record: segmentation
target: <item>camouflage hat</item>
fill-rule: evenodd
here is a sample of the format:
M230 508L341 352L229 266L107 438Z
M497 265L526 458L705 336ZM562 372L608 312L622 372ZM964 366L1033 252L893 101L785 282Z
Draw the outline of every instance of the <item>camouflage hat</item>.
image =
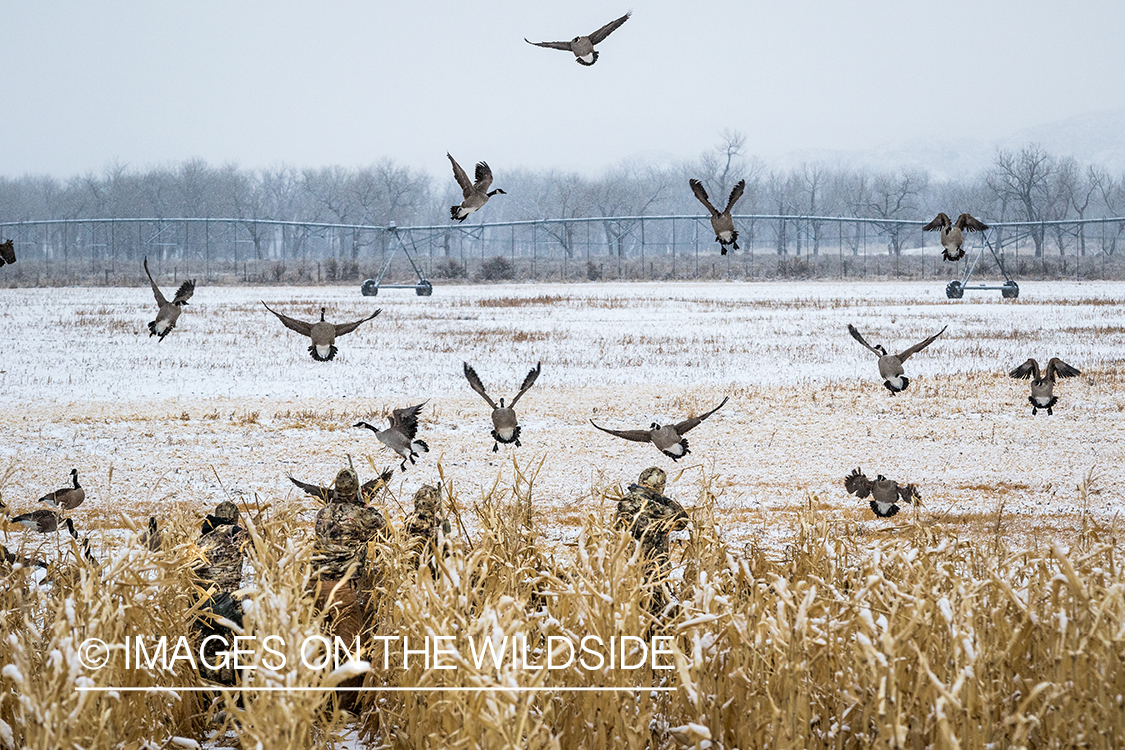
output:
M227 501L219 503L212 515L218 518L230 521L232 523L236 523L239 517L239 511L237 506L233 502Z
M441 497L440 490L430 485L424 485L414 493L414 502L415 510L419 512L425 512L436 513L441 504Z
M641 472L639 479L639 483L645 487L662 493L666 484L666 472L658 467L651 467Z
M343 469L337 475L335 479L334 485L337 492L342 495L349 496L356 494L359 489L359 484L357 474L351 469Z

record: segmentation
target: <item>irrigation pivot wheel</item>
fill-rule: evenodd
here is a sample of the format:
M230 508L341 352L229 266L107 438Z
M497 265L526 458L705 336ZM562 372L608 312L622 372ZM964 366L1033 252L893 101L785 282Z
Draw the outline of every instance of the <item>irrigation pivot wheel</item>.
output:
M1002 297L1006 299L1014 299L1019 297L1019 288L1017 283L1013 280L1008 280L1001 289Z
M946 286L946 296L950 299L959 299L963 297L964 292L964 288L961 282L957 280L953 280Z
M378 283L373 279L368 278L364 281L361 287L361 294L364 296L377 296L379 289Z

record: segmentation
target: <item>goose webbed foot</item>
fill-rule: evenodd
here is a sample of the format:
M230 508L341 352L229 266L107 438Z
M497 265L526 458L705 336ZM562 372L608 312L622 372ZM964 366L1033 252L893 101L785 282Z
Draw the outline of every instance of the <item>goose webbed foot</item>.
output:
M494 441L494 445L492 451L494 452L498 452L499 448L499 443Z
M1053 407L1048 407L1047 410L1047 414L1050 415L1048 416L1053 415Z

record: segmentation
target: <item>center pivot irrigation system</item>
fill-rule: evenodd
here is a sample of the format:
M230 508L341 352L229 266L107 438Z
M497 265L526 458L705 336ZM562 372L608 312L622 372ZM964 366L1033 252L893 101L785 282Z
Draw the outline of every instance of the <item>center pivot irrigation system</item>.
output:
M131 265L145 256L181 263L185 275L195 266L206 276L213 264L224 264L248 281L247 262L273 262L274 281L281 281L287 261L300 260L298 278L320 280L322 261L329 279L339 280L341 263L349 263L353 274L361 257L379 257L380 273L361 282L363 296L376 296L381 289L413 289L417 296L430 297L434 290L426 271L433 271L435 258L444 263L443 273L467 277L469 262L508 261L508 272L518 262L530 264L532 278L538 268L553 266L563 279L578 277L580 263L589 279L604 277L604 265L615 262L617 278L629 278L629 265L640 261L640 278L699 278L715 274L718 249L707 215L639 215L486 222L479 216L465 224L399 226L249 218L142 218L62 219L0 222L0 240L13 239L17 255L49 273L61 264L65 279L69 268L82 267L89 274L121 277L120 263ZM737 256L728 253L725 264L747 260L747 269L776 250L779 260L806 272L813 264L831 266L837 254L840 277L868 268L868 233L900 250L921 248L928 238L916 235L926 222L912 220L790 214L742 214L734 216L742 247ZM936 263L934 275L961 274L945 285L946 297L960 300L966 291L1000 290L1003 299L1017 298L1020 290L1011 270L1013 258L1020 262L1019 247L1029 239L1042 252L1049 231L1059 250L1071 246L1076 278L1088 258L1100 257L1102 268L1125 237L1125 217L1024 222L991 222L989 230L964 235L965 259L955 264ZM399 252L405 256L417 281L412 283L385 283ZM1003 282L969 284L973 274L983 272L989 253ZM910 252L892 254L896 264ZM664 267L653 272L653 260ZM1064 252L1061 272L1067 273ZM315 277L305 264L312 261ZM923 257L922 276L928 275Z

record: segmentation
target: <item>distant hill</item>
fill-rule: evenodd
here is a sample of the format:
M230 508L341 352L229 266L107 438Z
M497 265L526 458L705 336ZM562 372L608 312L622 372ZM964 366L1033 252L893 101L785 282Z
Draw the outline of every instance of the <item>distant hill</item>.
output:
M1054 156L1072 156L1082 163L1100 164L1116 174L1125 173L1125 110L1110 110L1074 116L1063 120L1020 130L1006 137L992 141L971 139L922 139L889 143L874 149L852 151L824 149L814 149L791 152L778 160L778 166L790 167L809 162L820 162L879 170L893 170L903 166L925 168L938 179L977 174L984 165L990 165L997 148L1015 150L1030 143L1037 143Z

